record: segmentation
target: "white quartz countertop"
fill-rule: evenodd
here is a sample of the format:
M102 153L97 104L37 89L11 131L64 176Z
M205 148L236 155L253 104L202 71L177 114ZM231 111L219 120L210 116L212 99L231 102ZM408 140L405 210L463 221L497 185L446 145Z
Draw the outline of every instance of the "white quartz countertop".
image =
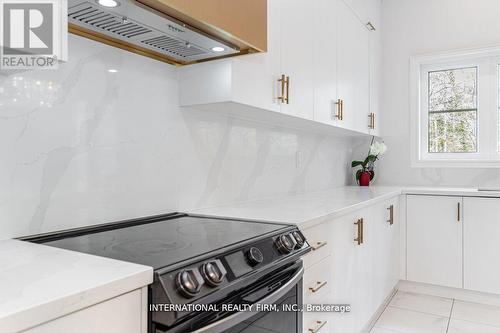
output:
M70 313L150 284L153 280L153 271L150 267L81 253L17 240L1 240L0 245L0 332L4 333L21 331L65 315Z
M401 194L433 195L492 197L500 197L500 189L486 188L479 190L475 188L457 188L402 186L372 186L368 187L346 186L328 190L269 199L251 201L224 206L220 206L200 209L190 212L194 214L267 221L296 224L303 228L318 224L328 220Z
M225 206L200 209L190 212L194 214L218 216L232 218L238 218L296 224L303 228L318 224L330 219L396 196L402 193L401 187L391 187L373 186L369 187L347 186L329 190L277 198L270 198L263 200L258 200Z

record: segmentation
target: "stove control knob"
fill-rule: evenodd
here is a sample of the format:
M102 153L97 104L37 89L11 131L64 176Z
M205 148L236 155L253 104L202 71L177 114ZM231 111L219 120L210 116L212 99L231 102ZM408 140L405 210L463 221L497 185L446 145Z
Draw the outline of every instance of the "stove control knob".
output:
M304 237L297 231L293 231L295 232L292 232L293 238L295 239L296 243L296 249L300 249L304 245L305 241Z
M295 240L293 240L292 236L287 234L279 235L275 242L277 248L279 252L283 254L287 254L291 252L292 252L295 247Z
M176 284L182 294L186 297L193 297L200 292L202 286L204 282L203 278L197 269L184 269L177 274L176 279Z
M215 287L219 285L223 282L225 277L227 273L221 261L217 259L218 260L213 260L203 264L201 268L201 272L207 284L213 287Z
M259 264L263 262L264 256L263 258L263 253L256 247L251 247L247 252L247 258L251 265L254 266Z

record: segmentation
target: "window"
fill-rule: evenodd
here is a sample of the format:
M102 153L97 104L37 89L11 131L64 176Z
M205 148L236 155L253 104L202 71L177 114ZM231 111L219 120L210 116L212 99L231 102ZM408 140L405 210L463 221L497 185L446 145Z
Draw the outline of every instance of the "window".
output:
M472 67L428 72L428 111L429 115L428 132L428 153L464 153L477 152L477 67Z
M500 48L471 51L460 53L412 57L411 77L412 83L412 165L419 167L437 167L500 166Z

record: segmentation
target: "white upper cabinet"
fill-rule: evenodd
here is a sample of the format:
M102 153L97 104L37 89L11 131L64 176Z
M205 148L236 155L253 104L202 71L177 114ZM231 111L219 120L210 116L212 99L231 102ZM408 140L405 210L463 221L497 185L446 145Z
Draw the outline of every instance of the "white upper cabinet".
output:
M313 6L311 6L310 0L282 0L281 13L281 72L286 76L288 80L286 91L287 102L281 104L281 112L308 119L313 119L313 73L311 60L313 57L313 41L315 38L313 26Z
M369 75L370 71L369 52L369 30L343 1L338 1L338 34L337 71L338 97L342 102L342 121L344 127L355 130L359 132L368 133L369 129L369 125L368 116L370 112L370 105L369 101L370 91L370 82Z
M376 73L376 63L370 64L370 52L377 49L378 40L371 41L371 33L359 16L342 0L268 0L268 53L252 54L240 57L187 66L179 68L180 105L216 111L243 112L246 117L264 117L268 115L292 122L301 122L300 118L365 134L378 134L369 129L370 100L379 93L370 90L370 84L378 86L377 82L370 81L371 73ZM366 12L370 13L368 3L376 0L366 2Z
M232 74L231 79L232 85L230 88L233 95L231 98L233 101L267 110L280 111L280 105L277 100L278 94L278 87L277 80L281 73L281 47L280 43L281 35L281 15L282 17L281 5L283 0L276 0L272 1L268 1L268 52L239 57L232 60Z
M337 103L337 1L325 0L316 0L313 2L314 14L314 36L318 37L313 39L313 44L314 55L313 59L314 87L314 119L319 122L330 124L337 126L342 126L340 111Z
M369 133L376 136L381 136L380 128L381 114L381 94L382 72L382 36L381 13L381 0L372 0L368 2L370 11L369 12L370 16L368 17L367 22L370 22L375 30L370 32L370 44L369 48L370 62L370 112L373 116L372 125Z
M450 287L462 288L462 235L463 215L461 210L463 206L461 197L407 195L407 279L411 281L427 283Z
M381 79L382 71L382 61L381 38L381 34L377 27L377 30L370 33L370 109L371 118L370 130L370 134L377 136L380 136L380 126L381 114L380 110L381 96L381 89L380 89L382 78Z
M220 109L220 103L226 103L230 107L235 108L239 104L272 111L280 111L280 105L277 100L278 94L278 79L280 75L281 49L280 41L281 25L281 5L283 0L268 1L268 49L267 53L262 53L181 67L179 72L180 106L202 106L216 110Z

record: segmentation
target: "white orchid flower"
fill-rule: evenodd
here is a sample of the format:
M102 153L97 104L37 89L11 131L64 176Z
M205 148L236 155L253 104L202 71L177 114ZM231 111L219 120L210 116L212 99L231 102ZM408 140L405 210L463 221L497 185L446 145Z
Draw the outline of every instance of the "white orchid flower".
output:
M384 154L387 150L387 146L382 142L375 142L371 145L370 150L370 155L373 155L378 156Z

